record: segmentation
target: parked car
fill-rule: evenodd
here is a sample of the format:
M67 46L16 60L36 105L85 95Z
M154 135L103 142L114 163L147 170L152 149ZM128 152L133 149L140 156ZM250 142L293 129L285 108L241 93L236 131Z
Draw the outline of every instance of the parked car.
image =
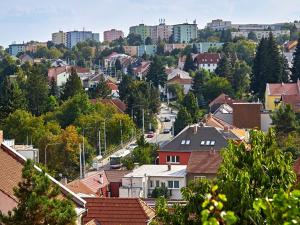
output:
M166 117L165 116L164 122L170 122L172 120L170 118Z
M164 134L166 134L170 133L170 129L165 128L163 131Z
M153 138L154 137L154 133L155 132L151 131L145 136L148 138Z

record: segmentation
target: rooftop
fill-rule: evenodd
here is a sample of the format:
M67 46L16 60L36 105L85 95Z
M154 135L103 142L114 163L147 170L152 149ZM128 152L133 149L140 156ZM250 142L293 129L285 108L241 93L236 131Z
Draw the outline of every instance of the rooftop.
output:
M186 173L186 165L172 165L170 170L168 170L168 165L143 165L141 166L124 176L125 177L138 177L151 176L170 177L184 177Z
M140 199L136 198L84 198L87 202L86 206L88 210L87 209L87 214L84 218L84 223L90 222L92 220L98 221L102 225L145 225L149 223L153 219L155 215L155 211L152 209L144 202Z
M298 79L297 83L267 83L266 86L266 90L268 95L293 95L300 94L300 82Z
M219 152L209 151L205 151L201 152L192 152L187 166L187 173L192 173L211 174L216 174L220 164L221 164L222 160L221 156L220 156Z
M218 53L201 53L196 56L195 61L199 64L215 64L219 63L219 62L221 58L220 54Z
M124 170L105 170L105 172L107 179L109 183L114 182L120 182L118 183L122 182L122 177L123 177L127 174L131 172L132 171Z

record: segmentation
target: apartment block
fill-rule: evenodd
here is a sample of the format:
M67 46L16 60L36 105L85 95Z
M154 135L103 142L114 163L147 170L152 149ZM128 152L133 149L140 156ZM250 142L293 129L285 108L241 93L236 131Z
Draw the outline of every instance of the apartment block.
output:
M190 43L191 41L192 40L197 38L197 25L195 20L193 24L186 23L180 24L178 24L173 26L173 34L174 42L177 43Z
M93 40L97 42L99 42L99 33L93 33L90 31L70 31L72 32L67 32L67 47L70 48L74 47L78 43L83 42L89 40Z
M140 25L130 27L129 32L134 34L142 36L141 37L142 41L146 41L144 40L148 37L150 37L150 27L145 25L146 24L138 24Z
M104 41L107 42L111 42L120 38L120 37L123 38L124 38L124 34L123 31L114 29L110 29L112 30L104 31L103 36L104 34Z
M66 33L62 31L58 31L60 32L52 33L52 41L55 45L59 45L62 44L66 46L67 44L67 33Z

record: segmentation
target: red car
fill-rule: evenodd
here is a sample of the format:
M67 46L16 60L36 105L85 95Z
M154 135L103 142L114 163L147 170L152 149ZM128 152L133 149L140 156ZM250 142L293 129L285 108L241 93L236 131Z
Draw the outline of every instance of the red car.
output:
M146 137L149 138L153 138L154 137L154 133L153 132L149 132Z

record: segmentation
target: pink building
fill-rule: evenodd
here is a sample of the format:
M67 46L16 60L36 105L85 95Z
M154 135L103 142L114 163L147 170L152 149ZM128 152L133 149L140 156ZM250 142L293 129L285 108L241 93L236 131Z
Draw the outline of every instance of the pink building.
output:
M120 38L121 37L123 38L124 37L124 33L120 30L112 29L108 31L104 31L104 41L109 42L111 42Z

